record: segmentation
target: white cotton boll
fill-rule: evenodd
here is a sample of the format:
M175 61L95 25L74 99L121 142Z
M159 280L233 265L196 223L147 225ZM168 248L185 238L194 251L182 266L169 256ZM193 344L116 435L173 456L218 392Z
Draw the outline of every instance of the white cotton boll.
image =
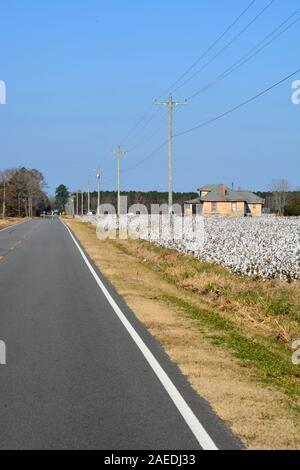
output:
M190 241L193 235L190 229L182 236L175 235L173 240L169 235L159 238L149 236L148 227L141 227L137 234L142 239L151 240L163 247L176 250L180 253L194 253L195 257L201 260L216 264L220 264L236 273L250 277L277 278L288 281L300 279L300 217L274 217L246 218L206 217L204 221L204 245L196 237L191 248ZM97 224L97 217L85 216L80 220Z

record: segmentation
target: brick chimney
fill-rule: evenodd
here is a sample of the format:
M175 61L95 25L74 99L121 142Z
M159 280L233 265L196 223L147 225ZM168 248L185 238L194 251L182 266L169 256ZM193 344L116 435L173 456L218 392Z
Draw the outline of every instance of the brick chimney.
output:
M226 196L226 185L222 184L221 187L221 196L224 197Z

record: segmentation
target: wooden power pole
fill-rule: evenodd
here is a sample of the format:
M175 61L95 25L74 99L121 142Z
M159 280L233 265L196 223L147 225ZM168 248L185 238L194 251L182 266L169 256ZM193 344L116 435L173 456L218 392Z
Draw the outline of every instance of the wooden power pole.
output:
M155 104L168 107L169 118L168 133L168 140L169 144L168 149L168 179L169 201L168 200L169 208L169 212L173 211L172 210L173 202L173 158L172 154L173 146L172 148L173 132L173 108L179 105L186 105L188 101L178 102L173 101L171 94L167 102L160 102L156 101Z

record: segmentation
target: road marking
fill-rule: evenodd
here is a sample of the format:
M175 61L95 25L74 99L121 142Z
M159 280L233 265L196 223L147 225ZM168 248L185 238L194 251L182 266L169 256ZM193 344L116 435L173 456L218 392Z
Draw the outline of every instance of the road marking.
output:
M5 365L7 364L6 359L6 345L4 341L0 340L0 365Z
M74 236L72 232L66 224L62 222L69 233L96 282L125 328L140 350L150 366L163 386L178 410L200 445L203 450L218 450L218 449L214 442L202 425L164 370L136 331L121 310L105 286L92 266L87 257Z

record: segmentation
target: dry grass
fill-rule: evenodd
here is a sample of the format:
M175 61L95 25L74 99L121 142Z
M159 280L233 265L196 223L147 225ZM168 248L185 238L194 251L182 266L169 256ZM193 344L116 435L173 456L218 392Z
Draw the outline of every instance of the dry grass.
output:
M300 449L299 390L299 369L290 369L290 352L286 344L292 336L300 330L296 317L299 298L299 284L293 286L271 281L266 283L243 279L231 274L219 267L209 265L139 241L101 241L97 239L94 228L75 221L68 221L69 225L102 272L114 285L130 307L162 345L171 358L180 368L195 389L208 400L219 415L242 440L249 449ZM261 370L259 362L266 352L264 347L272 349L272 356L266 358L270 370ZM272 362L273 355L284 371L281 381L281 369L277 375ZM286 298L291 306L286 313L281 304ZM236 351L232 348L228 338L233 342ZM273 308L272 315L265 313ZM248 355L253 356L251 361L247 361ZM245 349L238 349L241 343Z
M133 254L153 265L171 281L177 285L201 297L205 305L217 306L224 317L251 330L280 340L285 343L290 343L296 338L300 337L300 282L288 284L278 280L266 281L241 277L228 271L222 267L201 262L190 256L179 255L175 251L163 249L147 242L129 240L117 242L127 252Z
M23 221L25 220L21 218L15 218L11 217L13 218L4 218L6 219L0 218L0 230L1 230L8 227L12 225L14 225Z

